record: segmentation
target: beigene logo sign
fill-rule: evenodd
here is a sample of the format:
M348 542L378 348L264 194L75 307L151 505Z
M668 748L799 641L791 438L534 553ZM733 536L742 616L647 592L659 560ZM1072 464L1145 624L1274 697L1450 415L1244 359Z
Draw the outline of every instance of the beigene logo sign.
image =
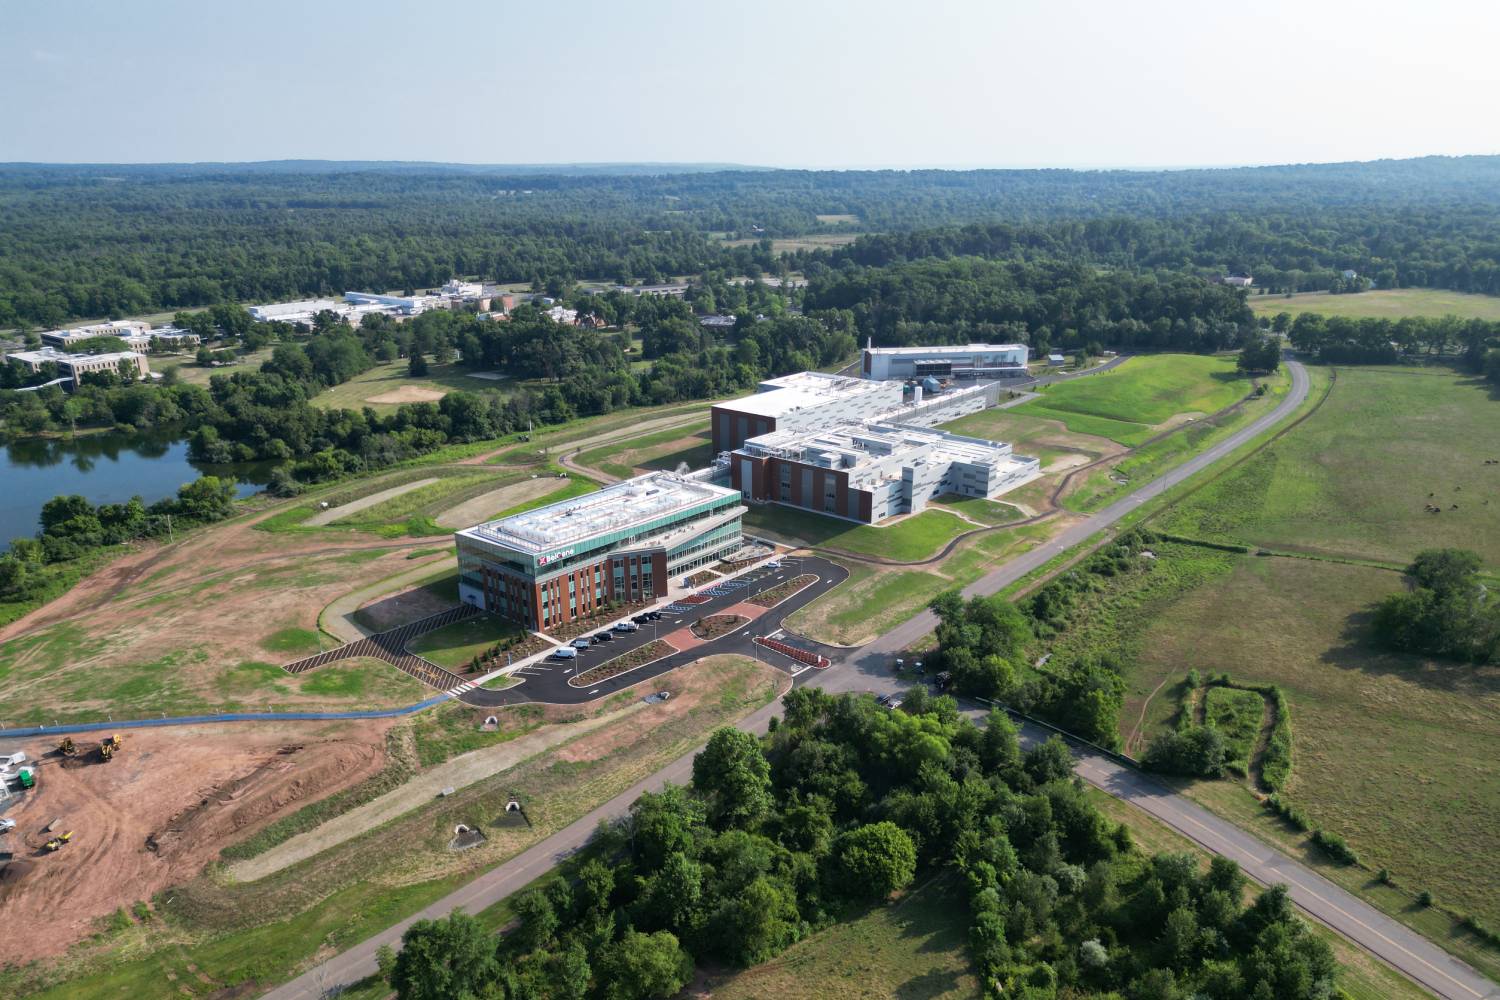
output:
M575 548L568 548L559 551L537 557L536 564L540 567L548 564L559 559L566 558L574 554Z

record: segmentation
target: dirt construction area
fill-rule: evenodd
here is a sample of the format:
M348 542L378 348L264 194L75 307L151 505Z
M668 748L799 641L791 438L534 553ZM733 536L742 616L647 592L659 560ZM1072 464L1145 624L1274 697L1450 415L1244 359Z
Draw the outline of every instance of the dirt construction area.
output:
M373 404L399 404L433 402L440 400L446 395L445 391L415 386L405 386L368 397L364 401Z
M95 931L99 920L193 877L224 848L294 810L374 775L385 765L384 735L388 722L362 722L358 728L316 725L209 726L124 732L124 747L110 762L100 762L95 751L100 733L78 737L79 757L62 759L51 740L23 746L41 764L36 788L4 810L18 825L0 844L15 855L10 867L0 870L0 904L12 953L37 957L54 956ZM43 847L49 838L72 830L72 840L53 853Z

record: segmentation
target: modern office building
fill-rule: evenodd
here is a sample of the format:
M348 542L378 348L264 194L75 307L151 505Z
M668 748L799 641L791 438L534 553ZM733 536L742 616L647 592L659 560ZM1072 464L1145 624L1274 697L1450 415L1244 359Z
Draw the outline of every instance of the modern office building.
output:
M154 328L144 321L132 320L117 320L67 329L62 329L42 332L39 336L43 346L67 351L84 341L102 337L113 337L123 341L129 350L140 352L148 351L156 341L196 344L200 341L197 335L170 325L164 327Z
M989 499L1021 485L1041 473L1038 458L1012 455L1011 445L906 425L869 422L798 431L782 430L749 439L730 456L730 483L746 499L783 504L865 523L922 510L930 499L946 494Z
M899 382L882 382L810 372L801 372L760 382L756 394L711 406L711 429L713 450L716 455L738 448L751 438L777 431L803 431L870 418L902 406L904 390Z
M1029 347L1020 344L998 345L971 344L967 345L879 348L867 347L863 353L861 369L864 378L875 380L901 380L928 377L963 379L981 379L1023 377L1027 374Z
M665 596L671 578L709 564L740 547L743 508L738 491L667 473L652 473L609 486L599 491L456 532L461 600L541 632L591 615L607 601L615 605Z

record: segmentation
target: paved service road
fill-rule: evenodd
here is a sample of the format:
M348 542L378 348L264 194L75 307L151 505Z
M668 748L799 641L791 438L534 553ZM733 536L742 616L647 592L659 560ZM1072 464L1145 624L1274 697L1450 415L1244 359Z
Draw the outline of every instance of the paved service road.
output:
M1088 749L1075 748L1078 774L1101 789L1139 807L1207 849L1238 861L1249 876L1264 884L1283 883L1303 909L1446 1000L1500 1000L1496 985L1409 929L1285 855L1144 776ZM375 973L375 951L383 944L397 945L404 930L416 919L440 917L458 907L474 913L504 898L585 845L600 820L623 816L640 793L690 779L691 753L508 862L502 864L419 913L267 994L276 1000L316 1000L331 990ZM967 595L995 593L1191 475L1216 462L1287 417L1308 395L1308 377L1302 365L1289 361L1293 390L1273 411L1159 479L1068 530L1048 544L1014 559L965 589ZM891 675L891 658L931 631L936 621L926 612L858 650L845 651L828 670L806 672L798 679L832 691L867 690L885 693L905 687ZM777 701L744 719L739 727L752 732L765 732L770 718L781 712ZM1028 726L1023 734L1029 742L1043 737L1038 728Z

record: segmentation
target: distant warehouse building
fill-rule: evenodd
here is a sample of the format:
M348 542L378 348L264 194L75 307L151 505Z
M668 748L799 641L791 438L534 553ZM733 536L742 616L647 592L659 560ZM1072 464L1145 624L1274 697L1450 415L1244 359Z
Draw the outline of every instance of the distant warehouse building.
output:
M862 373L865 378L875 380L903 380L927 377L963 379L980 379L1022 377L1027 374L1029 347L1020 344L998 345L969 344L958 346L867 348L863 352Z
M461 600L536 630L545 630L589 616L606 601L616 604L648 600L666 595L671 578L718 560L741 545L743 508L739 492L666 473L653 473L609 486L599 491L456 532Z
M748 439L776 431L810 430L873 417L900 407L903 401L903 387L898 383L884 383L814 372L801 372L760 382L755 394L711 407L712 444L715 455L740 447Z
M1012 455L1011 445L912 426L871 422L800 431L783 430L750 439L730 456L730 482L745 498L788 505L865 523L922 510L930 499L946 494L989 499L1033 479L1040 471L1038 458Z

